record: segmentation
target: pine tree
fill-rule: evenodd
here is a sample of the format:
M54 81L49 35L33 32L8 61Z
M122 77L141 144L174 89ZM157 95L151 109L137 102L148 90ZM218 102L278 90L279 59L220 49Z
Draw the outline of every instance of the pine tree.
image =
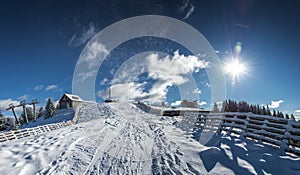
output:
M48 118L52 117L56 112L56 110L53 102L50 97L49 99L48 97L48 99L45 109L46 109L45 113L45 117Z
M251 104L249 107L250 110L248 111L253 113L253 106Z
M286 114L285 117L286 119L290 119L288 114Z
M295 121L295 118L293 114L291 114L291 119Z
M282 112L278 111L277 113L277 117L284 118L284 116Z
M216 102L214 103L213 112L218 113L219 111L217 103Z
M276 117L280 117L280 111L277 111Z
M256 114L257 114L257 106L255 105L253 105L253 113Z
M277 111L273 110L273 117L277 117L276 112Z
M38 113L37 118L41 117L43 114L43 107L40 107Z
M6 122L5 118L1 112L0 110L0 131L7 129L6 128Z
M225 102L225 111L223 112L229 112L229 104L227 100Z
M228 101L226 100L224 101L223 102L221 112L229 112L229 110Z
M256 114L261 114L260 110L261 112L260 107L257 103L256 108Z
M222 105L221 112L225 112L225 106L226 104L225 103L227 102L223 101Z
M266 115L267 114L266 109L263 105L261 112L262 115Z
M271 116L271 112L268 105L267 106L267 115Z
M30 121L34 120L33 111L31 107L27 107L25 108L28 120L29 121ZM24 110L21 114L21 117L25 120L26 120L25 117L25 115Z

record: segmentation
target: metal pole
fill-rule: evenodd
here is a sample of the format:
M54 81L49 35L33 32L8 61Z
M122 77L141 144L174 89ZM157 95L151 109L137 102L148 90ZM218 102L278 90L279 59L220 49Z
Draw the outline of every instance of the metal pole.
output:
M26 123L27 124L28 124L28 120L27 115L26 106L27 105L23 104L23 109L25 117Z
M14 110L14 107L10 108L12 109L13 114L15 118L16 124L20 123L19 122L16 116L16 114Z
M23 106L23 111L25 116L26 124L28 124L28 120L26 108L26 101L24 100L20 102L20 105Z
M35 103L33 103L33 111L34 121L36 121L36 110Z
M109 101L111 98L111 86L109 86Z

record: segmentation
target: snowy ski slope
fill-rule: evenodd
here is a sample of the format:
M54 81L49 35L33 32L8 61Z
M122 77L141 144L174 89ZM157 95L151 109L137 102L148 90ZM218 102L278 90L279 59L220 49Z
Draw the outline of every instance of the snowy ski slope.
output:
M279 155L275 148L234 137L222 137L216 136L205 146L201 144L193 138L193 128L188 126L181 117L170 118L157 116L146 113L137 108L133 104L127 103L111 103L107 104L89 104L80 108L78 116L78 124L56 130L36 136L22 139L11 142L0 143L0 174L122 174L300 174L300 159L286 155Z

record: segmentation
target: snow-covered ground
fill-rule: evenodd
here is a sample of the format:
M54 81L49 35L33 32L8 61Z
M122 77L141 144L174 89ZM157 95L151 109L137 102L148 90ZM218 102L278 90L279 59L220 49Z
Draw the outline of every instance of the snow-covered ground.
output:
M111 103L107 104L90 104L83 107L79 110L78 124L46 133L33 137L29 137L12 142L0 143L0 174L98 174L244 174L300 174L300 159L278 154L275 148L238 138L227 136L215 136L204 146L196 140L193 128L180 117L173 118L169 117L161 117L145 113L131 104L125 103Z
M24 124L18 128L22 129L25 128L30 128L43 125L54 123L65 122L73 119L74 115L75 112L73 108L68 108L70 109L63 109L57 110L56 114L53 117L47 118L45 120L44 116L39 117L36 121L32 121L27 124Z

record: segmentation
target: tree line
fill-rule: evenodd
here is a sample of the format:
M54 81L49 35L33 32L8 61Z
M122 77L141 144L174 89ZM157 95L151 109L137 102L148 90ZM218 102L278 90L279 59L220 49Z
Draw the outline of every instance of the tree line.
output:
M44 108L42 107L40 107L36 113L37 118L44 116L45 119L52 117L56 114L56 109L57 111L58 107L59 106L55 107L54 103L51 98L48 98L47 102ZM0 112L0 131L13 127L15 122L13 118L11 117L6 117ZM33 111L32 107L27 107L25 108L28 121L34 121L34 112L36 111ZM25 113L23 110L22 112L18 118L18 120L20 123L20 125L22 125L26 123L26 118Z
M217 103L214 103L213 112L250 112L254 114L268 115L271 116L282 118L291 119L295 120L295 118L293 114L291 114L290 116L287 114L283 114L281 111L277 110L273 110L272 113L268 105L266 106L261 106L257 104L256 105L250 104L244 101L239 101L239 102L232 100L224 100L220 109Z

